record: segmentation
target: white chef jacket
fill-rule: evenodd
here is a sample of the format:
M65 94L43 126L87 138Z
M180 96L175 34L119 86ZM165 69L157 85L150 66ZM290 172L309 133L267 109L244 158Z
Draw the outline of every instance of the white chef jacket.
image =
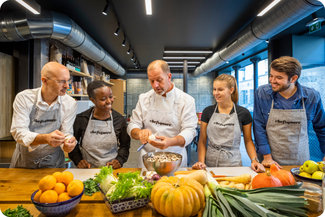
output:
M31 145L38 133L31 132L28 127L30 123L30 118L29 116L38 93L38 99L36 103L36 107L41 110L46 111L51 111L57 109L61 103L61 128L57 130L59 130L64 134L67 139L73 137L73 124L76 116L77 108L77 103L70 95L58 96L57 98L50 106L43 100L41 94L40 88L33 89L28 89L18 93L15 98L13 105L13 115L11 129L10 131L12 135L16 142L21 144L29 148L29 152L34 150L40 145ZM60 146L63 148L63 145Z
M176 94L179 96L179 104L177 113L180 117L181 127L179 135L181 135L185 140L185 146L191 143L193 139L196 135L196 130L198 119L196 113L195 101L193 97L185 93L179 89L174 85L173 89L166 93L166 97L159 95L152 89L146 93L140 94L138 102L135 109L132 112L132 116L128 125L127 129L127 133L131 136L131 131L135 128L143 129L143 121L147 114L150 105L149 101L149 97L151 96L155 97L155 101L154 105L155 109L162 111L169 111L172 106L173 106Z

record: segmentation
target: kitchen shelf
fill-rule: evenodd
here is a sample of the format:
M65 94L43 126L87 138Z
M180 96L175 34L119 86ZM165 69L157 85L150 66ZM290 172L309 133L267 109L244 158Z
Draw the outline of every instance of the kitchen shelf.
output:
M85 73L81 72L68 68L68 69L71 73L71 75L75 76L79 76L92 78L93 76L90 75Z
M78 94L67 94L73 97L88 97L88 95Z
M108 83L110 86L114 86L114 83L109 82L104 80L104 82Z

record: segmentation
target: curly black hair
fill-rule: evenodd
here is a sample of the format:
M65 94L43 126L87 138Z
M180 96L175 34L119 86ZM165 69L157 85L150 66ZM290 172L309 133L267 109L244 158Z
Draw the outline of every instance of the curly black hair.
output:
M99 88L107 86L108 88L109 86L109 84L104 81L100 80L98 80L91 82L87 87L87 91L89 99L93 98L94 99L95 99L95 95L94 91Z

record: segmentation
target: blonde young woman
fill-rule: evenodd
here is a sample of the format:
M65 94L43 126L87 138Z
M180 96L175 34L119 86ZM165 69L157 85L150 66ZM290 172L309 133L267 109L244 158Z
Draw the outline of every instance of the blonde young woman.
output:
M193 165L193 169L202 169L206 167L229 167L242 166L241 153L240 155L241 132L243 132L244 139L246 150L251 160L251 167L256 172L262 172L266 169L258 162L255 146L253 143L251 134L252 118L250 112L245 108L236 104L238 101L238 92L236 80L232 75L222 74L215 79L213 85L213 94L216 100L216 104L205 108L202 114L200 136L198 146L198 162ZM207 142L207 138L209 138L208 147L206 147Z

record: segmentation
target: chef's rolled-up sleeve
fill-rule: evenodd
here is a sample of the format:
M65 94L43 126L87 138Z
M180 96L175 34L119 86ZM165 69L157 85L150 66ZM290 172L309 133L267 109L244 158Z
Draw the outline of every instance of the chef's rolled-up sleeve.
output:
M192 97L188 95L183 99L185 100L184 105L184 106L181 110L180 117L181 127L180 131L181 131L178 135L182 136L185 140L185 146L186 146L191 143L193 139L196 135L196 129L198 121L198 119L196 113L195 101L193 97Z
M16 142L28 147L28 148L30 152L35 150L39 145L31 145L38 133L32 132L29 129L30 119L29 114L30 116L31 109L27 104L26 100L29 98L25 98L23 94L20 93L16 95L13 105L13 114L12 123L10 131L13 137Z

